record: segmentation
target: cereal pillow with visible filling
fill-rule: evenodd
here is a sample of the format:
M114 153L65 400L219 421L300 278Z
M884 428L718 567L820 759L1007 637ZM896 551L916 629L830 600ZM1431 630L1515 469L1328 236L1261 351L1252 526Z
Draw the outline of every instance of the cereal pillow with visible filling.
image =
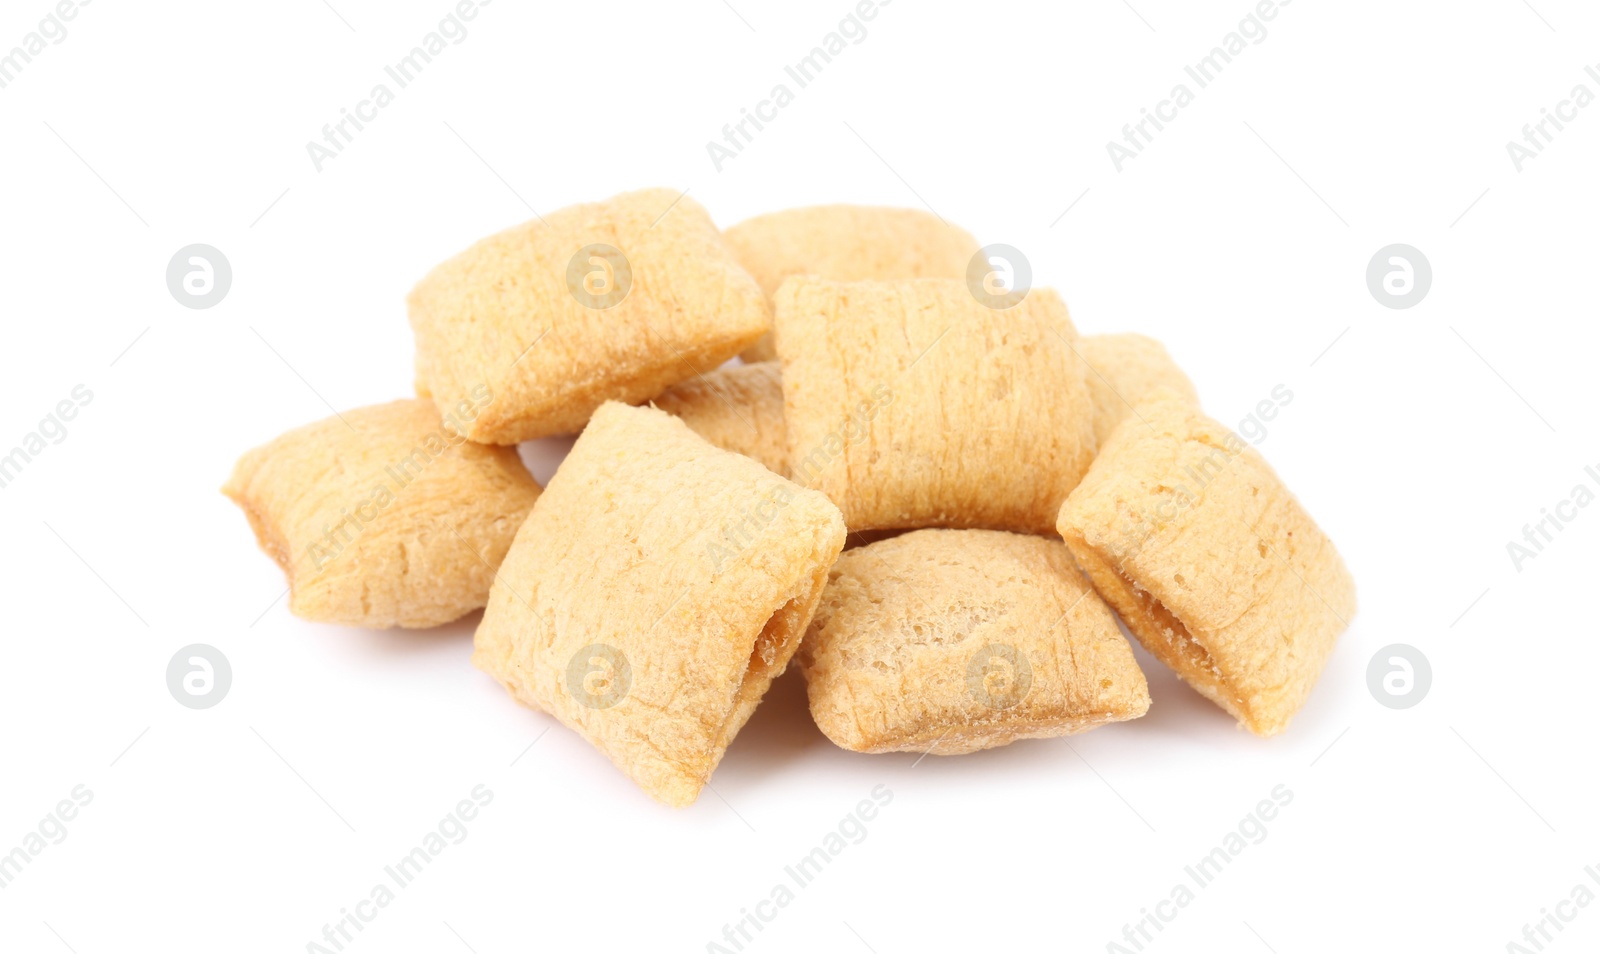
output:
M498 679L517 700L546 712L585 737L654 798L676 807L693 803L730 743L792 656L819 599L829 567L844 545L845 528L838 510L821 494L798 487L747 457L717 448L662 411L607 403L596 413L521 528L496 581L475 639L474 664Z
M1269 736L1282 731L1309 696L1337 639L1356 610L1355 584L1333 545L1255 449L1176 393L1161 391L1119 424L1087 475L1064 504L1057 526L1079 564L1145 648L1256 735Z

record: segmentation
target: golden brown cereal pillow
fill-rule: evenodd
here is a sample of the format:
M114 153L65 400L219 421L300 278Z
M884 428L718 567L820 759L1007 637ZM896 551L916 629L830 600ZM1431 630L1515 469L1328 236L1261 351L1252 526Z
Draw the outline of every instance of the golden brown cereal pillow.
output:
M753 364L731 365L675 385L654 400L655 406L681 419L695 432L718 447L754 458L777 474L785 474L786 432L784 424L781 380L778 362L768 361Z
M1283 730L1308 697L1336 640L1356 610L1355 586L1337 551L1256 450L1177 394L1165 393L1142 404L1120 424L1062 510L1058 527L1079 564L1146 649L1257 735L1270 736Z
M473 663L496 678L520 701L543 710L584 736L653 797L674 807L691 804L775 677L783 672L804 632L846 532L838 510L821 494L798 487L747 457L718 449L660 410L607 403L594 415L519 533L499 574L477 635Z
M1075 350L1087 366L1086 379L1094 409L1094 427L1097 445L1103 445L1120 421L1132 413L1133 408L1165 387L1199 406L1198 397L1191 381L1172 359L1160 341L1138 334L1085 335L1074 343Z
M821 490L839 505L851 530L946 526L1051 533L1060 504L1088 467L1094 453L1092 413L1082 364L1067 344L1077 336L1060 297L1048 289L1034 289L1010 309L991 309L974 298L965 281L933 279L844 283L793 277L780 288L775 303L790 473L795 482Z
M671 384L713 369L757 339L771 323L768 303L753 279L740 267L702 206L672 191L657 189L620 195L607 201L571 207L489 237L434 269L411 293L407 302L416 339L419 392L431 394L445 409L483 385L493 390L494 402L470 422L464 436L483 443L508 443L581 429L595 409L608 398L636 404L654 397Z
M1060 541L996 531L925 529L845 552L835 565L799 657L807 679L812 715L823 732L840 747L859 752L913 751L956 755L1030 738L1066 735L1144 715L1150 703L1146 681L1108 608L1092 590Z
M485 604L495 570L541 490L512 449L467 443L458 433L490 401L487 391L452 409L453 426L446 425L432 401L406 400L354 410L297 429L243 455L222 491L243 509L262 548L281 565L290 581L290 611L306 619L372 628L427 627L449 622Z
M928 212L912 209L843 205L828 205L792 209L757 216L725 230L725 237L737 257L770 298L785 279L793 275L812 275L838 281L916 278L962 278L979 247L971 235ZM777 357L770 333L742 354L746 361L767 361Z

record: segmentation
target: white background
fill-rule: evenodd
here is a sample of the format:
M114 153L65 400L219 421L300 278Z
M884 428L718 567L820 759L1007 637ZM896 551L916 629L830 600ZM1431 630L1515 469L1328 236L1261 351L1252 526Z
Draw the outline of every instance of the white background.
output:
M4 290L0 450L9 450L79 383L94 400L0 495L6 625L0 667L0 852L10 851L79 783L94 799L0 896L0 949L26 951L303 952L480 782L495 799L347 951L705 950L877 785L894 800L745 950L912 952L990 947L1101 952L1280 783L1294 802L1145 949L1159 951L1500 951L1600 865L1594 766L1595 579L1600 506L1590 507L1519 573L1505 546L1600 467L1595 410L1598 103L1517 172L1504 147L1600 65L1600 12L1579 0L1295 3L1120 174L1105 150L1251 10L1249 2L895 3L721 173L704 148L840 21L849 3L758 0L566 4L496 2L320 174L304 150L452 8L446 0L132 4L98 0L0 93L0 285ZM947 759L845 754L812 727L796 673L777 684L692 809L656 806L575 734L520 706L468 662L474 617L435 632L367 632L303 623L285 610L282 576L218 488L243 450L329 412L409 395L412 348L402 296L429 267L489 232L569 204L648 185L686 189L724 225L763 211L822 201L927 206L981 238L1023 248L1039 283L1062 291L1082 332L1138 330L1160 337L1196 382L1210 414L1232 424L1281 383L1295 394L1260 448L1346 556L1362 603L1309 704L1281 738L1256 740L1142 654L1154 702L1147 718L1080 736ZM235 275L229 296L210 311L181 308L163 278L175 250L200 241L225 251ZM1409 711L1380 707L1365 684L1368 660L1389 643L1417 646L1433 663L1432 692ZM169 657L199 641L232 660L232 692L205 712L179 707L164 682ZM1363 277L1374 251L1402 241L1431 259L1433 290L1409 311L1381 307ZM18 42L51 9L47 0L8 0L0 14L0 50ZM1551 950L1600 945L1600 904L1580 911Z

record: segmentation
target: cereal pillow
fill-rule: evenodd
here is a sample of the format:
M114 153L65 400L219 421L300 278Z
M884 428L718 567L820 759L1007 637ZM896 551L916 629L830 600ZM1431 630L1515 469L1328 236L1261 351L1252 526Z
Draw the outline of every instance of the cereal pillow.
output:
M1337 639L1356 610L1355 586L1338 552L1257 451L1176 393L1164 392L1142 404L1118 426L1081 484L1072 492L1060 514L1058 528L1077 561L1145 648L1256 735L1269 736L1282 731L1309 696Z
M784 424L781 380L778 362L768 361L751 364L735 364L676 385L655 399L655 406L681 419L695 432L718 447L754 458L778 474L786 474L786 432Z
M432 402L414 399L357 409L297 429L243 455L222 491L243 509L262 549L276 560L288 576L291 612L306 619L372 628L435 626L455 619L485 604L495 571L541 490L512 449L468 443L458 434L489 401L488 392L479 392L476 401L462 401L445 422Z
M1108 607L1093 592L1060 541L996 531L924 529L848 551L836 563L800 655L814 719L825 734L839 746L858 752L916 751L939 755L960 754L1025 739L1065 735L1144 715L1150 703L1146 682Z
M970 234L930 213L915 209L843 205L829 205L791 209L757 216L727 229L724 236L740 261L770 298L786 278L795 275L811 275L839 281L914 278L963 278L979 246ZM770 333L744 352L745 361L767 361L777 357Z
M931 279L844 283L793 277L780 288L775 304L790 474L796 482L821 490L839 505L851 530L939 526L1051 533L1061 503L1086 470L1094 455L1093 414L1083 368L1068 344L1077 337L1062 300L1049 289L1033 289L1017 304L1000 310L981 303L963 280Z
M606 201L567 208L485 239L434 269L411 293L407 303L416 340L418 390L449 408L479 387L491 388L495 400L466 425L463 435L481 443L507 443L580 430L596 408L610 398L634 404L654 397L670 385L715 368L759 338L770 326L770 310L761 289L736 261L703 207L673 191L657 189L625 194Z
M474 664L499 680L517 700L549 713L586 738L653 797L675 807L693 802L733 739L797 648L846 533L839 511L821 494L798 487L747 457L716 448L664 411L608 403L596 413L520 530L496 582L475 640Z

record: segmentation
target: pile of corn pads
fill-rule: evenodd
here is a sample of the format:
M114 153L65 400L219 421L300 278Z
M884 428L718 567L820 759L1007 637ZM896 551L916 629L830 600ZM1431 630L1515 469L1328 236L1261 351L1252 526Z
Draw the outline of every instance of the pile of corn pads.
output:
M999 286L970 235L920 211L838 206L776 212L721 232L697 203L663 189L570 208L490 237L434 269L409 295L419 398L356 409L287 433L243 456L225 488L289 578L292 611L306 619L377 628L437 626L485 606L472 659L518 698L578 731L659 801L690 804L768 688L798 655L817 726L845 749L955 754L1137 718L1149 709L1149 692L1116 616L1153 655L1258 736L1277 734L1304 703L1355 606L1353 582L1332 545L1253 447L1200 411L1192 384L1157 342L1137 335L1080 337L1054 291ZM545 489L520 463L517 441L582 431Z

